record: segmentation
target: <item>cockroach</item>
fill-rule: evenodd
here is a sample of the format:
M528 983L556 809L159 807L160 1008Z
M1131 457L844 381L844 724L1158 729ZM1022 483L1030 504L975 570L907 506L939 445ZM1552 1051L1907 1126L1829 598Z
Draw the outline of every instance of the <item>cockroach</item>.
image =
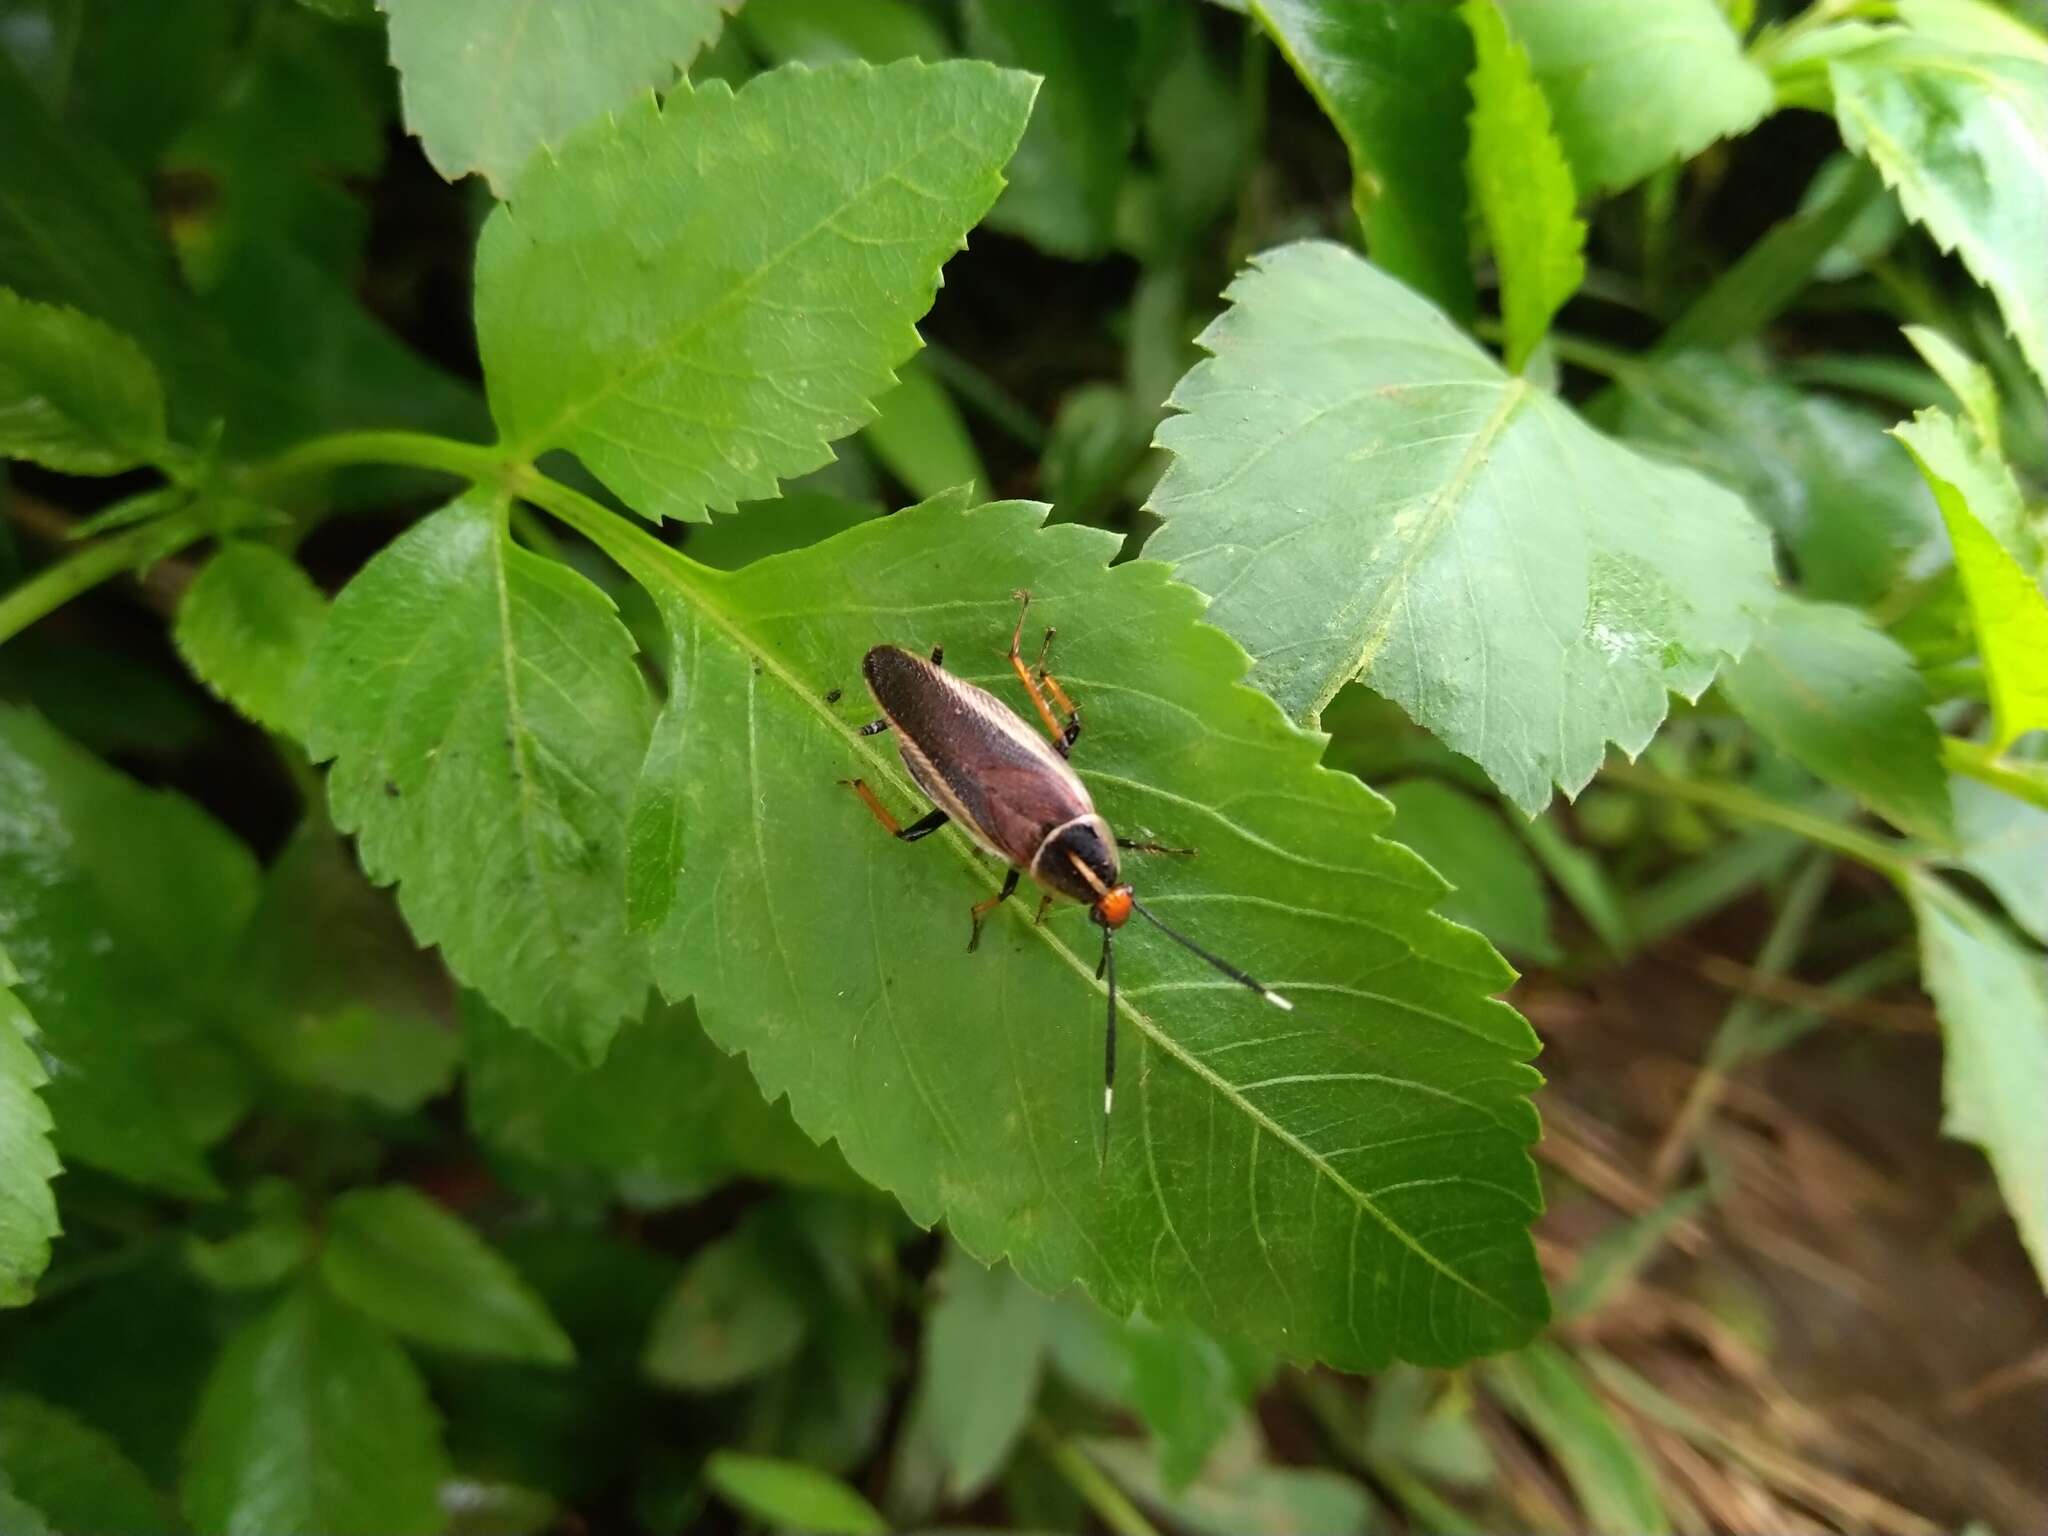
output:
M943 670L943 648L934 648L927 659L890 644L868 650L861 669L882 716L859 729L864 737L893 729L906 770L934 807L908 826L900 823L861 778L842 780L892 836L913 843L955 822L976 844L1009 865L997 894L972 905L969 951L977 949L986 917L1013 894L1026 873L1043 889L1038 921L1056 898L1083 903L1104 935L1096 975L1107 978L1104 1107L1105 1132L1113 1101L1117 1020L1113 937L1134 913L1224 975L1284 1010L1293 1005L1269 987L1172 928L1141 903L1120 872L1118 850L1190 855L1194 850L1118 838L1096 810L1089 792L1068 761L1082 730L1080 711L1044 664L1056 631L1048 627L1036 662L1027 668L1019 649L1031 594L1018 591L1019 610L1007 657L1046 730L1044 738L997 696Z

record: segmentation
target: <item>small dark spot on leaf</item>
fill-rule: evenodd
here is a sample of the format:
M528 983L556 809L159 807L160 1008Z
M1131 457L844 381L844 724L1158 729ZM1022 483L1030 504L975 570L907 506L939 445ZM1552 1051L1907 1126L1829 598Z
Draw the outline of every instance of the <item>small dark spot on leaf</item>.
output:
M824 701L829 705L836 705L843 696L843 690L835 686L825 694Z
M384 793L390 798L399 798L403 792L395 781L387 779L384 784Z

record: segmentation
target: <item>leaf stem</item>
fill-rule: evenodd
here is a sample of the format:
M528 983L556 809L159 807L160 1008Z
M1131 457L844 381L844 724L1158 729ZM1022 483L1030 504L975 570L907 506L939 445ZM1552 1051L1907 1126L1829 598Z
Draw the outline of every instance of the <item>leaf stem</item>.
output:
M342 433L309 439L257 466L250 477L260 485L326 470L370 463L396 464L438 471L473 481L498 481L511 465L503 450L429 434L401 431L367 431Z
M1780 827L1872 868L1897 881L1909 876L1917 862L1906 844L1869 835L1793 805L1774 800L1736 784L1674 778L1637 764L1611 763L1601 771L1604 778L1623 787L1703 806L1749 821Z
M1943 764L1952 772L1976 780L2042 809L2048 809L2048 765L2015 760L1996 751L1986 744L1944 735L1942 742Z
M74 554L53 563L0 597L0 644L88 590L132 568L149 565L221 529L219 508L195 506L134 526L83 547Z
M1160 1536L1157 1530L1129 1498L1081 1452L1065 1440L1042 1419L1036 1419L1030 1427L1031 1438L1052 1465L1116 1536Z

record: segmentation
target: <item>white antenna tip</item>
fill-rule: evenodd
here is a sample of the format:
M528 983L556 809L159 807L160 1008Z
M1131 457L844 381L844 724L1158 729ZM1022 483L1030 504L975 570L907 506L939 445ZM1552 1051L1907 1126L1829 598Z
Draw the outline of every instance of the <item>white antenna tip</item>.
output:
M1113 1087L1106 1085L1104 1095L1104 1114L1107 1118L1112 1113Z
M1285 1011L1292 1011L1293 1005L1289 1000L1270 990L1262 989L1262 994L1269 1003Z

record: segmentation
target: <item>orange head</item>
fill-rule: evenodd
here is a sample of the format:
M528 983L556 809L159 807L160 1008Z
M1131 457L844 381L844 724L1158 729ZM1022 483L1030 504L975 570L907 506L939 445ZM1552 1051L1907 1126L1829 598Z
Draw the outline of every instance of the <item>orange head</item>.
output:
M1132 914L1134 903L1132 888L1129 884L1119 884L1104 891L1091 908L1094 920L1105 928L1116 929L1124 925Z

